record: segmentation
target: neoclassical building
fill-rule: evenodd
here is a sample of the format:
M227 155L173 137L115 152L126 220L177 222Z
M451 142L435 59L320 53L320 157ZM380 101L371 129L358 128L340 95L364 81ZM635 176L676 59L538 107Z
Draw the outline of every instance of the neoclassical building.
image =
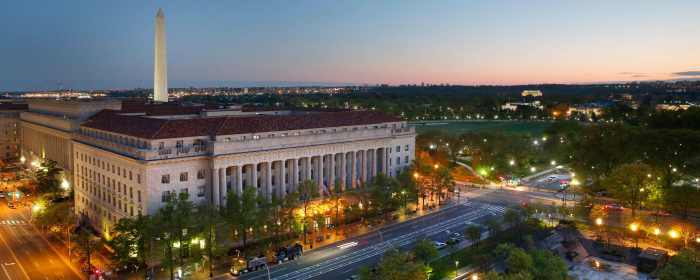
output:
M376 111L309 111L287 110L252 110L234 106L222 108L203 108L195 110L157 110L148 107L117 110L104 110L83 123L73 137L76 211L84 215L99 230L108 232L111 225L121 218L152 214L160 208L169 195L186 191L193 202L224 205L228 192L241 193L244 188L255 188L258 194L270 198L274 195L281 197L295 190L303 180L312 180L318 184L321 196L327 195L335 186L343 190L351 189L381 173L394 176L408 167L414 157L415 131L404 121Z

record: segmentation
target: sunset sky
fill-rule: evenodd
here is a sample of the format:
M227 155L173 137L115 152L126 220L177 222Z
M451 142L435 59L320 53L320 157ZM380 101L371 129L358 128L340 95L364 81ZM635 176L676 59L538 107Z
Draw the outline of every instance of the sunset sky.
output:
M444 83L469 85L480 84L577 83L616 81L691 78L700 77L700 1L494 1L420 1L398 0L337 1L327 0L305 1L97 1L91 0L57 1L7 0L0 3L0 90L32 90L62 87L79 88L115 88L152 87L154 17L159 6L165 9L170 87L193 86L307 84Z

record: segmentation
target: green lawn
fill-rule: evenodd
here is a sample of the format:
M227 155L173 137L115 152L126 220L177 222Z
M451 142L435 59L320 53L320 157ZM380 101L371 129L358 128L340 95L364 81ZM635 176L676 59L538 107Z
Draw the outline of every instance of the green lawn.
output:
M537 121L429 121L427 122L411 122L410 125L416 127L416 131L419 133L432 130L438 130L456 135L471 132L501 132L507 134L522 134L539 135L552 124L551 122Z

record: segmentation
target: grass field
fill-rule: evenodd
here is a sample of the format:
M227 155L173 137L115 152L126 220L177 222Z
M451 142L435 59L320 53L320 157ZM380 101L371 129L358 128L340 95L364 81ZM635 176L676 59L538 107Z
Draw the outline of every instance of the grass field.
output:
M499 132L507 134L522 134L539 135L552 124L551 122L533 121L430 121L426 122L414 122L409 124L415 127L417 132L420 133L432 130L437 130L452 134L461 134L469 132Z

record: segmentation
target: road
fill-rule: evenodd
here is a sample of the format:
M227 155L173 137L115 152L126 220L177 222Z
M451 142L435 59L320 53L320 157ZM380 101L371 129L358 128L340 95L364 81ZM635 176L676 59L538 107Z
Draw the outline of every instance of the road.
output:
M4 199L0 203L0 280L33 280L44 279L48 280L61 279L82 279L80 275L76 274L51 247L41 236L25 217L28 212L28 208L24 207L16 209L9 209Z
M500 205L465 200L447 209L405 222L384 228L379 232L374 232L314 250L296 261L271 267L270 272L270 279L287 279L291 280L314 279L345 279L350 276L357 273L357 269L362 266L375 264L387 250L394 248L407 249L411 248L417 240L426 238L443 242L447 240L447 230L455 232L463 232L468 225L481 223L490 216L500 216L504 213L506 208ZM267 279L267 274L265 270L242 275L241 279ZM340 248L340 245L357 243L355 246Z

